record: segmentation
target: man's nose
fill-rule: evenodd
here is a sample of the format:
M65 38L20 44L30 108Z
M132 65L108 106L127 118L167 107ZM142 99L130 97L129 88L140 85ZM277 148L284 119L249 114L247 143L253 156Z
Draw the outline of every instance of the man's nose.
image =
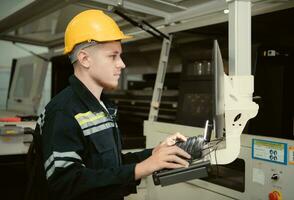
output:
M116 65L120 68L125 68L126 66L121 58L120 58L118 62L118 65Z

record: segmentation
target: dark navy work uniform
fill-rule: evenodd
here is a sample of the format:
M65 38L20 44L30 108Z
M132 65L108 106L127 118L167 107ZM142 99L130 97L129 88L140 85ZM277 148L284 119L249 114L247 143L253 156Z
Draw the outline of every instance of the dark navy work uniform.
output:
M111 103L104 99L102 99L107 109L104 108L94 96L82 83L82 82L73 75L69 78L70 86L65 89L52 99L38 119L36 130L40 132L41 137L44 165L49 191L49 199L59 200L80 199L86 200L113 199L121 199L128 194L136 192L136 186L139 182L135 180L135 164L142 161L151 155L151 149L146 150L136 153L129 153L125 155L121 153L121 139L116 121L116 114L117 110Z

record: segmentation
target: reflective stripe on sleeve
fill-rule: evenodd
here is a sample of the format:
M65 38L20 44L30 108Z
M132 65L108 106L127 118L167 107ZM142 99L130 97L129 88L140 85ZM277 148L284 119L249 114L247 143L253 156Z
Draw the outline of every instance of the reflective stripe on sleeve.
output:
M74 151L68 152L58 152L54 151L51 156L47 159L44 165L47 179L52 175L55 170L56 167L63 168L65 168L69 166L74 163L76 163L73 161L69 161L65 159L72 159L76 160L80 163L82 160L80 156L75 152ZM83 163L82 166L85 166ZM55 160L58 159L60 160Z
M100 131L106 130L106 129L115 127L115 126L112 120L107 117L104 112L94 113L90 111L86 112L75 115L75 118L79 124L82 130L84 135L87 136Z
M106 122L108 123L101 124L101 125L90 128L83 131L84 135L87 136L92 134L106 129L115 127L113 122Z
M94 113L90 111L85 113L80 113L76 115L75 114L75 118L81 127L83 129L103 123L109 121L109 120L105 114L104 112Z

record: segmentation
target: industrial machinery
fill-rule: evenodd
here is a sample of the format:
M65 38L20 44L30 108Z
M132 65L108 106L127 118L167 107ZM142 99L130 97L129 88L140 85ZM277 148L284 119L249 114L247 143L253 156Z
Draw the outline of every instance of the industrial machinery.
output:
M16 60L15 64L12 68L11 82L9 91L9 95L7 103L7 109L0 111L0 171L1 181L0 185L1 189L1 198L8 199L23 199L25 191L25 187L27 180L26 161L26 157L32 138L31 134L35 127L38 109L42 94L48 62L41 59L35 56L27 56L29 57L20 58Z
M202 178L208 176L206 167L210 164L227 164L233 162L238 157L240 148L240 136L245 126L246 122L257 114L258 107L256 103L252 102L253 84L253 78L250 76L236 76L230 77L224 74L223 63L219 47L217 41L214 41L213 58L215 87L214 88L214 121L213 126L206 122L205 133L199 148L199 135L193 144L194 148L201 152L200 156L195 157L196 164L192 163L187 169L175 170L168 170L169 174L165 171L154 174L154 183L161 184L161 178L164 183L168 176L174 177L174 182L171 180L168 181L169 184L178 183L180 179L181 181L190 180L194 178ZM211 141L211 131L207 131L213 127L214 128L215 138ZM186 179L183 178L183 173L187 172ZM197 152L188 151L193 156ZM216 149L218 154L216 159ZM168 185L166 183L161 185ZM250 86L247 89L246 86ZM176 174L178 174L178 179Z
M23 128L26 127L34 129L38 112L39 105L41 100L44 83L47 70L48 62L35 56L29 56L27 57L17 59L12 68L11 79L11 83L9 89L7 104L7 110L0 110L0 127L2 131L0 135L0 155L7 155L24 154L28 151L28 146L26 143L33 139L28 135L23 134Z
M198 199L252 199L256 200L263 199L292 199L294 194L288 181L293 180L293 148L294 142L290 132L287 137L273 137L259 136L255 133L241 135L248 119L252 118L257 115L258 105L252 101L253 95L253 78L251 74L250 17L250 1L228 1L230 13L229 20L229 75L224 74L222 66L222 58L216 41L214 45L214 63L216 67L214 73L215 86L214 91L214 111L213 115L215 136L207 146L212 149L195 163L184 169L165 170L155 173L152 178L147 178L147 192L146 199ZM147 146L154 146L158 141L175 132L180 132L189 137L201 137L204 129L194 127L156 122L156 114L159 110L160 100L160 86L163 82L158 82L155 86L149 117L149 121L145 121L144 128L144 133L147 137ZM249 125L245 132L256 130L261 127ZM159 68L157 77L164 77ZM157 187L158 184L169 187ZM264 56L269 54L266 49ZM272 56L272 51L268 52Z
M262 97L263 103L260 105L266 107L271 104L272 111L280 109L279 113L272 119L262 114L254 121L243 131L247 134L240 134L240 151L235 159L230 164L220 163L218 148L223 148L222 146L212 149L211 153L208 159L210 163L205 162L192 164L189 168L165 171L161 172L154 177L147 179L147 192L146 199L177 199L185 197L185 199L198 199L200 194L202 199L220 199L229 200L236 199L245 200L249 199L258 200L268 199L272 200L277 199L292 199L294 194L292 189L294 164L293 166L294 153L293 146L294 146L293 123L290 113L293 117L293 107L290 102L293 102L293 85L293 81L288 74L293 74L293 51L288 51L275 48L267 48L261 47L257 63L263 62L263 65L256 66L256 88L258 88L256 95L261 95L258 100ZM180 132L185 135L192 138L196 136L201 138L204 130L201 128L158 122L145 121L144 130L147 137L147 146L153 146L157 144L158 140L162 140L168 135L175 132ZM272 79L278 74L282 74L283 78L275 82L275 86L267 89L261 88L264 83L263 79ZM279 56L273 56L267 52L274 51L279 51ZM290 88L284 91L280 91L280 87L286 85ZM276 93L281 92L284 94L274 97L269 93ZM267 77L262 78L260 72L267 73ZM153 186L157 183L167 187ZM237 121L235 125L239 126L237 117L233 119ZM275 99L272 105L270 99ZM266 124L266 122L271 120L271 124ZM216 123L216 127L223 126ZM228 130L225 125L225 132Z
M294 108L289 106L293 101L293 97L285 96L285 101L269 101L275 98L264 98L264 84L278 96L284 95L284 90L280 93L272 79L258 79L263 71L256 71L254 83L261 88L255 88L258 92L254 98L260 106L259 114L245 127L247 120L256 114L257 105L252 102L253 80L251 73L251 47L250 16L293 7L293 1L226 0L205 0L197 1L183 0L179 1L163 0L142 1L130 0L107 1L103 0L83 1L58 1L30 1L12 4L14 13L3 5L3 16L0 25L2 39L47 46L52 54L61 54L62 48L63 27L74 14L89 8L96 8L112 12L125 32L135 36L133 40L140 40L151 35L157 38L164 38L156 80L154 85L155 76L151 78L153 83L146 81L149 87L155 86L152 96L152 90L140 91L139 83L130 82L129 87L135 90L109 94L120 107L122 124L129 124L123 132L132 133L123 139L128 148L143 148L145 144L141 122L147 119L144 124L144 134L147 139L146 147L152 147L169 135L177 131L192 138L200 138L207 132L202 128L206 119L213 120L213 133L210 141L206 140L202 147L203 153L196 158L189 168L162 172L157 174L156 184L170 185L166 187L155 186L152 176L147 179L147 188L146 199L222 199L291 199L294 195L292 189L293 181L293 154L294 150L293 133L286 128L282 135L277 128L287 121L287 127L293 127L293 120L276 109L271 110L274 103L283 104L283 110ZM167 63L172 42L174 33L185 31L195 34L193 29L227 21L228 15L223 13L229 7L229 75L223 74L221 56L215 42L213 66L218 66L215 71L215 77L203 76L189 86L188 80L180 86L179 90L168 91L164 89L168 76ZM10 164L20 159L14 155L24 155L27 149L28 135L22 133L24 127L34 127L34 122L19 122L16 126L11 123L1 123L0 148L2 163L10 163L2 168L1 178L2 198L9 198L17 191L15 182L7 182L13 179L8 171ZM59 62L57 56L53 60L52 90L55 95L62 87L58 83L67 79L63 64L54 67L54 61ZM132 48L138 54L127 56L138 58L139 62L146 61L148 65L154 60L147 57L145 49L157 49L155 44L145 44L141 49L140 41L136 41ZM282 81L286 76L289 80L290 72L280 73L269 65L275 61L266 64ZM269 55L273 60L278 53L282 53L273 49L264 49L261 55ZM14 108L25 102L17 97L8 102ZM131 24L137 24L143 31L130 25L116 15L126 19L136 17L137 22L130 20ZM38 96L33 104L26 104L25 109L33 109L33 115L37 107ZM215 33L208 34L204 33L196 34L197 40L203 38L211 38ZM14 169L13 174L23 186L20 176L26 174ZM3 117L15 116L15 111L6 111ZM204 87L216 79L216 88ZM263 130L269 122L275 131ZM145 64L134 62L147 72ZM187 91L195 87L197 92L191 95ZM209 105L213 105L214 113L210 116ZM182 40L191 43L185 34ZM33 78L34 85L43 85ZM275 34L262 32L264 37ZM10 184L14 190L4 190ZM15 90L14 94L20 94L23 90ZM196 109L197 115L188 115ZM177 85L179 79L170 81ZM151 103L151 108L148 119L148 110ZM207 92L214 93L214 97ZM67 85L64 81L61 85ZM138 132L132 132L135 128Z

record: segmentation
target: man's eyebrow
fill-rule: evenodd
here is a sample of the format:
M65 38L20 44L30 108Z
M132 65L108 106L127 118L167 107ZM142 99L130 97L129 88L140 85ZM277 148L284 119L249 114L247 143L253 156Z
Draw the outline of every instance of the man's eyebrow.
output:
M117 54L121 54L121 52L116 50L112 51L110 51L110 53Z

